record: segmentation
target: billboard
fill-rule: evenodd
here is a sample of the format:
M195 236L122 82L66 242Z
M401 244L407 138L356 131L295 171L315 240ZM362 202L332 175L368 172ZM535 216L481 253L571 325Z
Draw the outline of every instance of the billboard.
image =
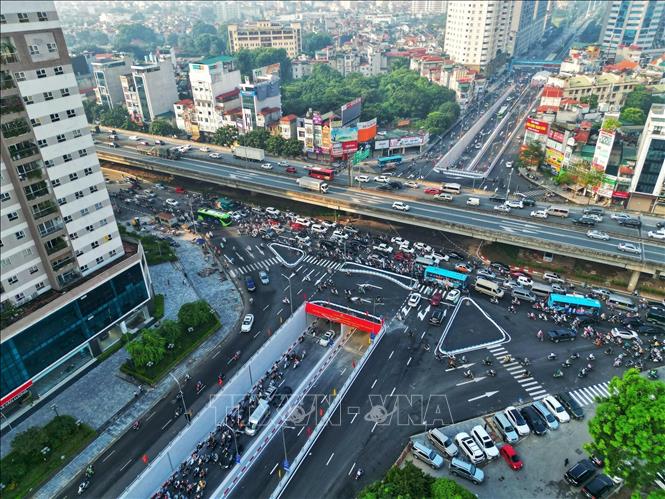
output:
M547 135L551 139L559 143L564 143L565 139L565 137L564 133L550 129Z
M396 139L390 139L389 144L390 142L390 148L399 148L406 147L419 146L425 143L424 136L409 136Z
M330 132L331 134L331 142L341 142L358 141L358 129L355 127L343 127L341 128L332 128Z
M321 130L321 146L325 149L329 149L331 146L331 131L330 127L326 126L323 126Z
M526 120L525 129L528 131L538 134L543 135L547 135L549 127L549 124L546 122L529 118Z
M608 164L614 141L615 135L616 133L604 130L600 130L598 139L592 161L592 167L604 172Z
M376 141L375 142L374 148L375 150L388 149L389 147L389 140L378 140Z
M357 121L360 116L362 109L362 99L359 97L350 102L345 104L341 106L341 116L342 124L346 125Z
M358 142L367 142L371 140L376 136L377 132L377 119L375 118L371 120L366 122L358 122L357 126L358 134Z
M563 164L564 156L561 152L550 148L546 148L545 162L552 167L553 170L558 172Z
M312 315L349 326L370 333L379 333L383 325L383 320L376 321L369 315L365 318L329 308L312 302L306 302L305 307L306 313Z
M358 142L356 141L349 141L347 142L342 142L342 149L344 153L349 153L356 152L358 149Z

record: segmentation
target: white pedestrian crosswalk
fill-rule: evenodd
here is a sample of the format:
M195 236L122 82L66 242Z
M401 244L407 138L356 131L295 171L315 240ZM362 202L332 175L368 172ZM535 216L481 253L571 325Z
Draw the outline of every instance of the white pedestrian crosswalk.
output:
M536 197L544 194L548 191L545 189L536 189L528 191L520 193L523 194L528 197Z
M524 374L526 370L517 362L512 362L505 364L501 364L503 368L507 371L534 400L538 400L543 398L548 395L546 391L532 376L526 377ZM501 361L506 356L510 354L502 344L487 348L490 352L497 360Z
M276 256L271 258L249 264L230 270L231 277L236 277L251 272L255 272L261 270L266 270L271 266L278 264L280 261ZM342 265L342 263L336 262L330 260L309 255L304 258L303 262L334 270L339 269Z
M582 406L586 406L595 402L596 397L605 397L609 396L609 382L604 382L588 387L575 390L569 392L572 397Z

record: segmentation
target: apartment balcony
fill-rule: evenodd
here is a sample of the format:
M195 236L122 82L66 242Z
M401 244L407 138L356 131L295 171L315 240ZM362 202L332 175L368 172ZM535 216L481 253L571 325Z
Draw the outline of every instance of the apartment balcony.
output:
M23 117L15 120L7 122L1 125L2 134L5 139L16 137L28 133L31 129L31 128L27 121Z
M48 255L51 256L68 247L67 242L61 237L56 237L44 243L44 246Z
M13 95L8 97L4 97L0 99L0 115L9 118L11 114L23 112L25 108L21 99L18 95Z
M58 271L63 269L67 266L69 265L73 265L74 261L74 259L71 255L64 258L56 259L51 261L51 264L53 271Z
M43 218L49 215L57 212L57 206L51 201L45 201L39 204L32 207L32 215L35 220Z
M16 88L16 85L12 76L9 72L3 71L0 74L0 89L5 90L10 90L8 89Z
M52 225L48 227L40 227L39 230L40 237L45 238L51 236L60 232L64 231L64 225L60 222Z
M11 159L14 161L16 161L37 155L39 152L39 148L34 144L30 143L27 145L23 145L19 144L13 145L9 147Z
M19 55L14 52L9 52L5 51L0 53L0 62L3 64L7 64L16 63L20 62L20 60L18 56Z
M77 281L82 277L80 273L73 269L69 269L56 277L61 288L63 288ZM61 269L68 265L73 267L74 262L71 260L61 267Z

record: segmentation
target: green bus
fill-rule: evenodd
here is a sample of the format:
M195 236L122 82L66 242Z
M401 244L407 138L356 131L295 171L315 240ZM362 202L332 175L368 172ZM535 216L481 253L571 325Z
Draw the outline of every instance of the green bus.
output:
M213 219L218 221L221 225L225 227L229 226L232 222L232 216L228 213L206 208L202 208L197 211L197 217L200 222L206 219Z

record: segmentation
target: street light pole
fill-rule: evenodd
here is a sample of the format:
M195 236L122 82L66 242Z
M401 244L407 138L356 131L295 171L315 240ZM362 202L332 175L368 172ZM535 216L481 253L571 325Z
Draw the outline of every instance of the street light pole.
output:
M228 423L224 423L222 424L230 430L234 439L234 443L236 452L236 458L239 462L239 460L240 455L238 449L237 440L235 432L236 431L227 424Z
M185 402L184 395L182 391L181 386L179 382L175 376L174 377L173 373L169 372L169 375L173 378L176 383L178 387L179 392L185 416L186 421L187 420L188 424L190 423L190 419L187 415L187 410Z
M290 305L291 315L293 315L293 305L292 292L291 279L295 274L292 273L291 275L287 276L283 274L281 274L282 276L288 280L289 286Z
M57 418L58 416L59 418L59 414L57 409L57 405L55 403L51 405L51 408L54 412Z
M285 471L287 471L289 467L289 465L286 446L285 440L284 429L295 429L295 427L288 427L282 426L281 429L282 438L284 455L284 467Z

